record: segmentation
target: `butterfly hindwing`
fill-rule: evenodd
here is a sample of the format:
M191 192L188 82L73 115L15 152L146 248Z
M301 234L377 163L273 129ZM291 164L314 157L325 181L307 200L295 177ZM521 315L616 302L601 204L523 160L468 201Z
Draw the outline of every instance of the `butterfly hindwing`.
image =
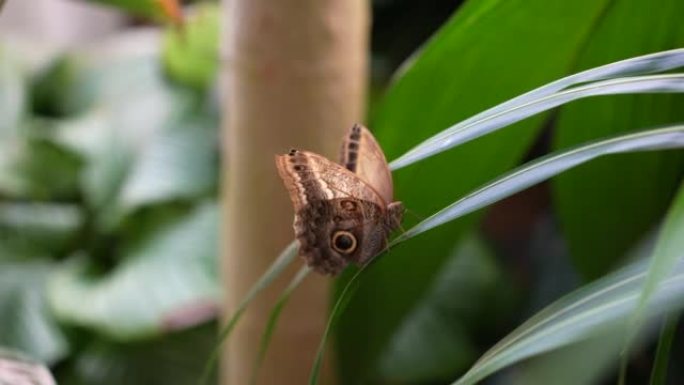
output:
M375 138L367 128L356 123L345 137L343 141L341 153L341 164L346 168L357 175L374 189L382 198L387 204L393 201L393 188L392 177L385 156Z

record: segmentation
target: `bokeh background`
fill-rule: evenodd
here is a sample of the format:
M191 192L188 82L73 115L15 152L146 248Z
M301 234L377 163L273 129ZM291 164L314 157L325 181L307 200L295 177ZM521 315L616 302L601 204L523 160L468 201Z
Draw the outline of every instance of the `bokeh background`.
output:
M187 13L181 29L173 13L153 1L8 0L0 14L0 348L22 352L48 365L58 383L66 385L115 384L188 384L196 382L215 343L222 293L218 269L219 247L220 133L222 89L219 85L221 13L216 2L183 2ZM368 273L337 325L334 350L336 379L342 384L445 384L467 370L484 351L544 306L568 292L606 274L633 258L655 233L684 175L684 153L675 151L615 156L583 167L403 244ZM580 0L572 2L531 0L492 1L488 0L373 0L367 120L391 160L420 141L458 121L506 99L570 73L636 55L684 46L684 3L680 0ZM396 173L397 195L408 206L407 227L514 166L543 154L607 135L679 122L684 118L684 98L680 95L627 95L576 102ZM598 339L513 368L486 380L493 384L613 384L618 361ZM648 383L658 333L653 332L634 350L628 371L631 384ZM670 360L681 363L684 335L677 331ZM670 365L668 384L684 382L684 368Z

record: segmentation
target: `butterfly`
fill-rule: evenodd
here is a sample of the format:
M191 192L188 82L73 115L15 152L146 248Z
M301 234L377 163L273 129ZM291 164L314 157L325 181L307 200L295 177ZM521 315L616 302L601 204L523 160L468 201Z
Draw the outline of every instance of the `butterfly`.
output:
M350 262L361 266L386 249L389 234L400 226L404 211L403 204L393 200L393 186L391 173L381 148L369 130L356 123L343 140L340 165L316 153L292 149L286 154L276 156L276 166L292 201L295 210L294 227L295 236L299 244L299 254L312 269L326 275L338 275Z

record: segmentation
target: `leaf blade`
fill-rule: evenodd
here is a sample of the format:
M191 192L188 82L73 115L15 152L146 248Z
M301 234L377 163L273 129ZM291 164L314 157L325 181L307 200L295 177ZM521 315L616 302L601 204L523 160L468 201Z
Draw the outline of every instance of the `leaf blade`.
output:
M611 269L634 244L634 240L638 239L656 225L667 209L667 203L675 193L684 163L684 155L680 153L629 154L598 161L563 175L552 183L553 204L559 215L559 220L566 235L574 264L586 278L595 278ZM676 0L658 0L650 5L637 0L616 0L594 35L578 58L577 65L580 69L587 68L627 57L670 48L684 47L684 30L678 15L684 12L684 3ZM559 112L552 145L554 150L569 147L595 138L684 121L684 95L634 95L579 102L562 107Z
M388 159L393 159L417 143L459 120L567 73L576 53L608 1L588 1L562 2L550 8L547 2L536 0L529 1L471 0L466 2L421 51L391 87L370 123ZM359 291L340 320L337 332L337 352L340 359L342 381L352 383L369 379L376 374L378 359L397 327L425 292L456 242L478 221L478 214L453 223L392 251L392 259L383 259L382 268L371 268ZM545 116L537 116L510 130L505 130L470 143L394 174L396 194L410 210L422 215L433 212L516 164L536 137ZM431 185L442 177L443 170L450 169L459 165L459 179L428 192L418 186ZM501 71L501 63L506 63L506 71Z

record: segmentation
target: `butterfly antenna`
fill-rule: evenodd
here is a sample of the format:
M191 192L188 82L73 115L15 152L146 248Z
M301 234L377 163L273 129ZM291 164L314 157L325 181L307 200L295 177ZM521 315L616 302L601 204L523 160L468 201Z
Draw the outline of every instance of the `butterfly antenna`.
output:
M423 215L421 215L412 210L405 208L405 213L407 213L409 214L419 221L423 221L427 218Z

